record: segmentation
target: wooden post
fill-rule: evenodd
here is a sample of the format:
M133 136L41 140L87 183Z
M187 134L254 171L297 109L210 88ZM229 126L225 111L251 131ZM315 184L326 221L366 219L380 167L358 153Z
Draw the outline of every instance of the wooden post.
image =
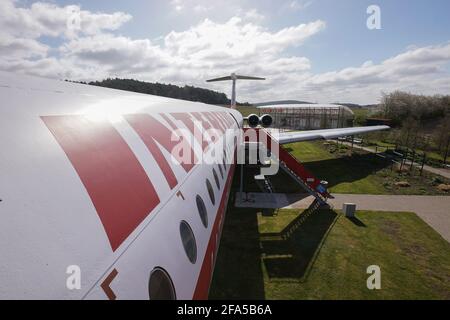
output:
M447 159L449 154L450 140L450 136L449 134L448 138L446 150L444 157L444 163L443 161L444 167L445 167L447 163Z
M404 164L405 164L408 152L409 151L406 151L403 156L402 161L401 159L400 173L402 173L402 169Z
M352 142L351 147L351 151L353 154L354 140L354 135L352 135Z
M410 172L412 172L414 163L415 157L416 152L414 148L413 150L411 164L410 168Z
M420 176L422 176L423 172L424 165L425 165L426 158L426 154L424 151L422 162L420 173Z

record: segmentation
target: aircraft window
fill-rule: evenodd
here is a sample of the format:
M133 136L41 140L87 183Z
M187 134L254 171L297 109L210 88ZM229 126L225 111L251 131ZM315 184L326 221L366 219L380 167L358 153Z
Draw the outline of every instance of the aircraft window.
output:
M157 267L151 272L148 286L149 294L149 298L152 300L175 300L176 296L174 286L170 277L168 273L164 269Z
M202 223L206 229L207 225L208 227L208 219L207 210L203 200L198 194L196 197L196 200L197 206Z
M211 201L214 206L215 204L215 198L214 191L210 182L209 179L206 179L206 185L210 198Z
M213 167L213 174L216 185L219 190L220 190L220 182L216 171Z
M222 178L223 180L224 176L223 171L221 164L218 164L219 171Z
M197 250L195 237L191 228L187 222L185 221L181 221L180 226L180 233L183 246L185 251L188 258L191 263L195 264L197 256Z

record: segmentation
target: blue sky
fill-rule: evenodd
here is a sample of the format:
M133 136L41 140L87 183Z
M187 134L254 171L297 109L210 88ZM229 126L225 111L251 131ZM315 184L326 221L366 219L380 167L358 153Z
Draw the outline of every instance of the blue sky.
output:
M292 3L292 1L260 1L241 1L243 10L255 8L266 17L264 25L273 31L301 23L305 23L319 19L326 21L327 29L302 47L293 51L314 58L313 71L324 72L361 64L368 60L381 61L404 50L410 46L424 46L450 41L450 0L338 0L314 0L302 10L282 10L283 5ZM173 30L183 31L207 18L223 23L234 15L222 15L219 7L217 11L192 15L190 10L174 15L170 1L154 1L142 0L74 1L66 0L53 2L64 5L79 4L84 10L108 12L122 11L133 15L133 20L125 25L118 33L137 38L146 38L155 39ZM369 30L366 26L367 15L366 8L374 3L380 7L382 16L382 30ZM310 1L299 1L299 3L307 3Z
M381 92L389 92L397 89L427 94L449 94L449 79L450 1L442 0L388 0L369 1L363 0L299 0L277 1L222 0L210 1L176 0L168 1L120 0L98 1L45 1L47 5L34 7L36 1L2 0L12 3L14 10L27 9L32 17L44 25L43 30L29 39L47 47L46 53L24 58L33 61L31 72L39 74L35 66L38 59L48 63L60 78L62 73L75 78L92 79L107 76L132 76L146 80L198 85L228 92L228 87L222 84L206 85L201 78L236 71L256 73L269 79L265 84L241 84L241 99L253 101L274 98L311 99L324 102L343 101L366 103L378 102ZM88 15L96 26L87 31L82 29L76 36L67 36L63 29L59 33L44 29L56 10L75 4ZM366 27L367 7L374 4L381 8L381 30L370 30ZM214 43L215 34L227 34L231 46L222 48L220 44ZM102 26L101 14L110 15L122 13L118 21ZM14 62L22 72L27 72L24 62L9 56L4 64ZM136 63L133 59L133 66L127 69L120 58L141 59L147 63ZM107 48L101 52L96 43L104 44ZM240 36L234 38L233 33L245 29ZM114 58L118 58L119 67L112 64ZM12 53L11 44L5 52ZM176 64L177 68L172 69L168 66ZM221 50L225 61L220 60ZM57 26L56 16L52 24ZM52 76L50 71L44 76ZM169 39L171 33L176 36Z

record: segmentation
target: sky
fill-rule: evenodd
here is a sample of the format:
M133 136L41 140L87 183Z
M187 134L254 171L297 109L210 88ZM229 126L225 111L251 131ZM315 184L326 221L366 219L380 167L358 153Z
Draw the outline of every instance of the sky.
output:
M231 83L205 83L207 79L236 73L264 77L266 81L238 82L237 101L256 102L279 100L302 100L321 103L344 102L370 104L379 102L382 94L398 90L421 94L450 94L450 1L446 0L240 0L172 0L162 1L140 0L62 0L58 1L0 0L0 70L23 73L58 79L89 81L110 77L131 78L146 81L198 86L224 92L230 97ZM379 8L379 17L367 9L373 4Z

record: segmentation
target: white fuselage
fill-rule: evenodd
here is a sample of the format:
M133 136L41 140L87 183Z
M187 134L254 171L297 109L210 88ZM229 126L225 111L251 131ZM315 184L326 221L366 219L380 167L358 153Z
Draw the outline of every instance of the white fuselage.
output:
M207 298L234 170L232 160L239 140L225 138L225 132L237 134L242 126L242 115L235 110L197 103L59 81L20 76L1 72L0 77L0 283L0 299L149 299L149 276L154 268L163 268L171 278L177 299L203 299ZM169 147L173 147L168 133L180 129L192 133L191 121L196 129L215 127L219 133L219 141L204 143L192 134L191 143L197 160L218 144L222 145L228 160L223 165L223 155L211 164L195 162L191 165L180 165L171 158ZM196 259L192 262L185 251L180 234L180 224L183 220L189 225L195 237ZM69 289L67 267L76 265L80 267L81 289ZM206 206L207 223L202 222L196 200L199 195ZM213 187L208 193L207 180Z

